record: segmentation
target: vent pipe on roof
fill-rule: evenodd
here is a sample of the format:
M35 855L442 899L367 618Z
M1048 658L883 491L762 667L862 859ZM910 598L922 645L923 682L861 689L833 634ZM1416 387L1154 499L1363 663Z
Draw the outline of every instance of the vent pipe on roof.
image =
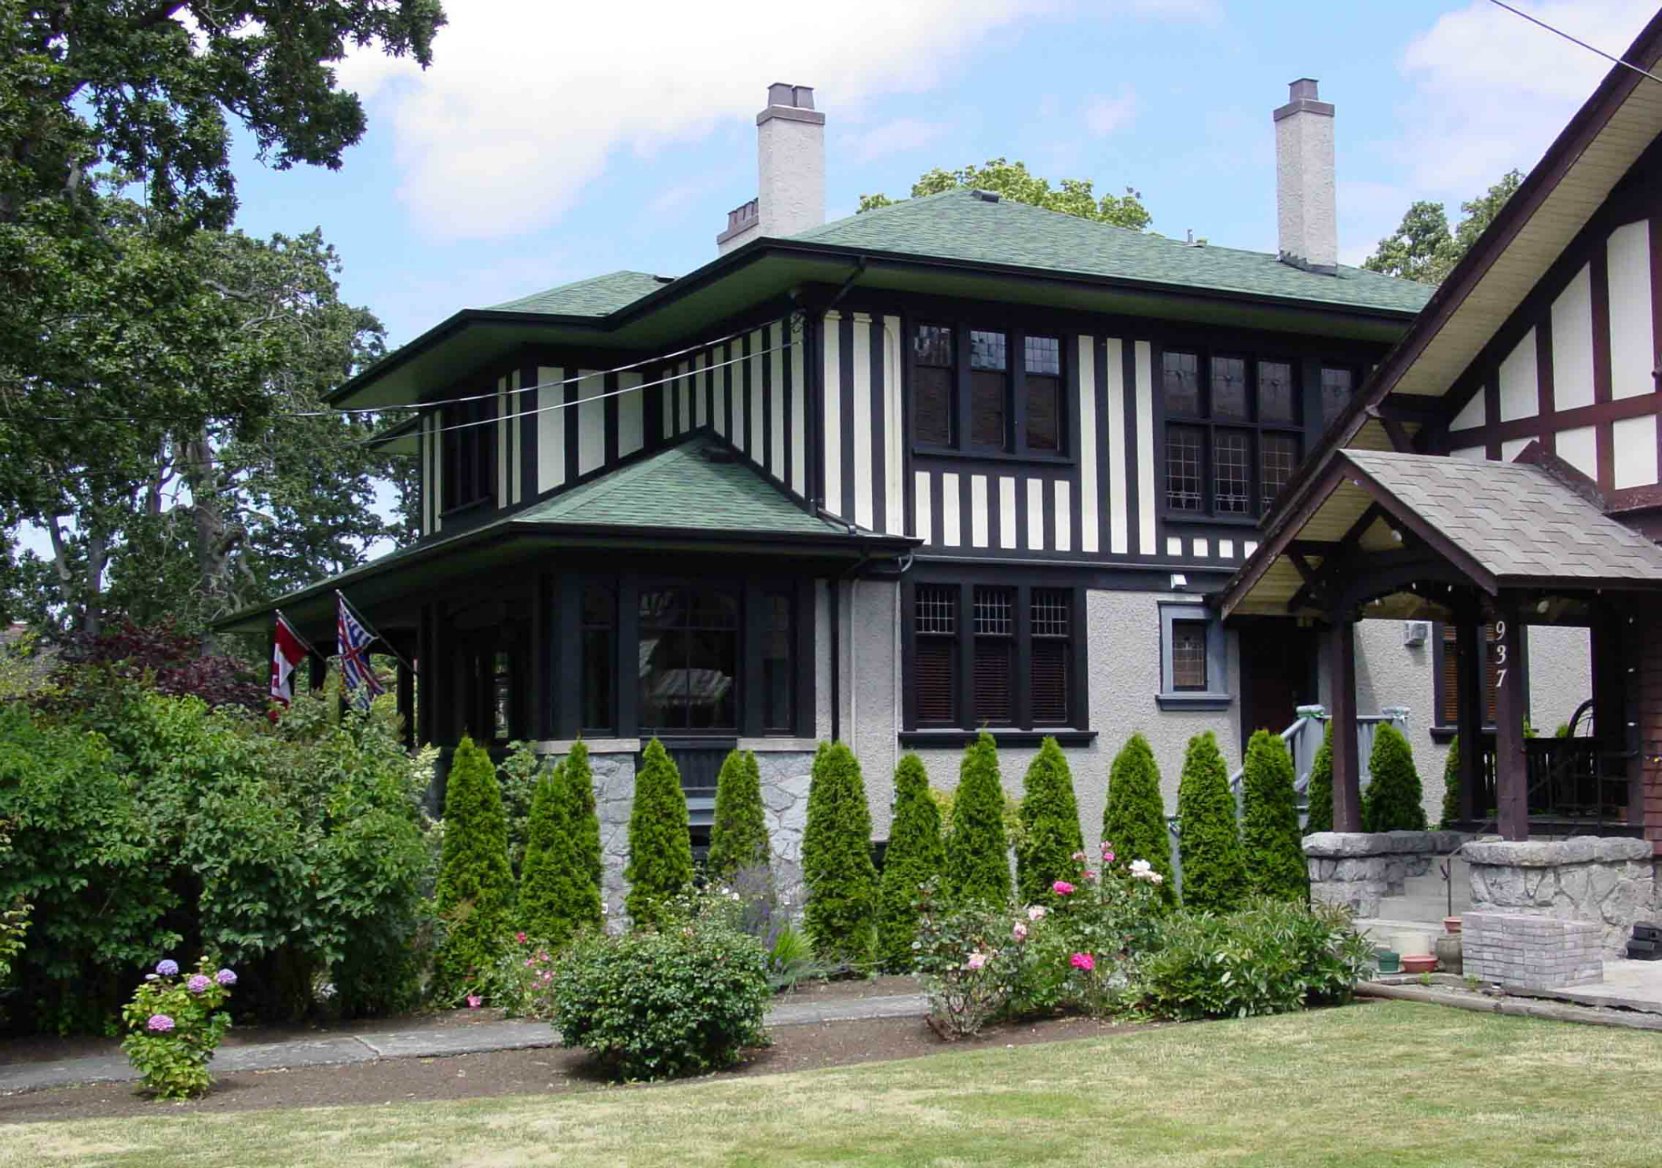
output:
M757 197L729 213L727 228L717 236L718 250L723 254L759 236L781 238L821 225L825 220L824 114L814 109L813 88L776 82L768 87L768 106L757 115L759 188Z
M1282 262L1310 271L1336 275L1338 265L1335 180L1334 105L1318 100L1318 82L1305 77L1289 84L1289 102L1273 112L1276 132L1279 256Z

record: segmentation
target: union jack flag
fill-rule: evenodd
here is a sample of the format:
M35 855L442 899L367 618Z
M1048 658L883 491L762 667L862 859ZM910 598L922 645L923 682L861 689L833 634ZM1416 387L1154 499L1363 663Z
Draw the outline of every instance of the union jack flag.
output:
M359 617L342 594L337 593L337 644L339 664L344 683L354 704L360 709L367 710L375 696L385 692L385 687L374 672L369 659L369 646L379 638Z

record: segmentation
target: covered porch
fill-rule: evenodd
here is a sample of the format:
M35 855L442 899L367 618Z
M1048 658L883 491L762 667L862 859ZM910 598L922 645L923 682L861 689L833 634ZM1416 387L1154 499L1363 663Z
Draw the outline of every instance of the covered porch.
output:
M1355 721L1355 624L1366 617L1440 621L1454 627L1460 828L1518 842L1536 836L1634 835L1662 845L1662 547L1606 515L1574 470L1535 450L1513 464L1364 450L1336 450L1218 600L1223 616L1278 616L1319 626L1337 724ZM1522 669L1526 626L1571 624L1589 630L1593 698L1569 738L1527 736ZM1333 742L1334 826L1341 833L1361 830L1361 767L1355 736L1338 735ZM1488 667L1494 680L1493 732L1486 731L1482 675Z

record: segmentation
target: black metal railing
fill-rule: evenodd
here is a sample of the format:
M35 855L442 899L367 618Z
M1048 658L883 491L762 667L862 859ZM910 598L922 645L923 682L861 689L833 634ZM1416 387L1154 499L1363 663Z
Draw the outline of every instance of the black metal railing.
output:
M1562 824L1570 831L1586 827L1627 826L1629 793L1625 755L1601 750L1597 739L1577 737L1528 738L1524 741L1528 813L1531 818ZM1480 817L1493 817L1497 806L1496 749L1494 733L1483 734L1473 808Z

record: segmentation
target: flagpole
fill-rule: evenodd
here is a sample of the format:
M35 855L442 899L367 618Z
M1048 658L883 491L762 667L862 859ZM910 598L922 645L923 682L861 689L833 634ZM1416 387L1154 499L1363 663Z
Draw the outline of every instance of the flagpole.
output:
M341 590L336 589L335 593L339 599L348 609L366 631L370 633L373 639L384 646L388 654L394 657L397 662L407 670L414 671L414 667L366 620Z

